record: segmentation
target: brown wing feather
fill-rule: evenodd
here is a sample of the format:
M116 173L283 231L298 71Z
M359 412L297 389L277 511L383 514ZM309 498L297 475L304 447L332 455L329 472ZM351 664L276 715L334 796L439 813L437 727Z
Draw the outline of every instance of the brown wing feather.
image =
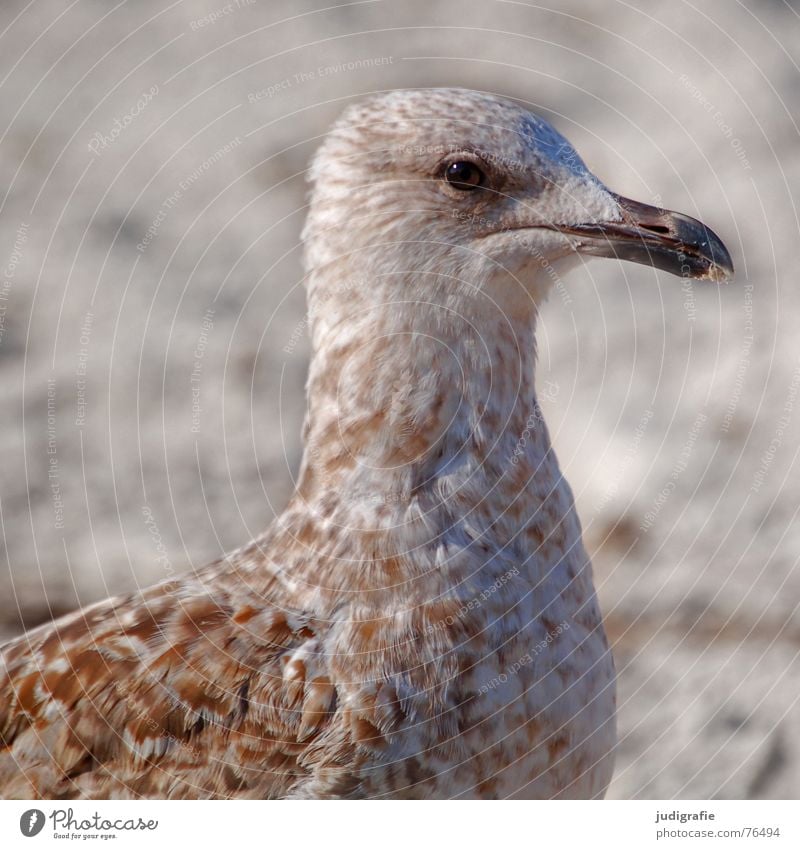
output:
M16 639L3 649L0 673L0 795L6 798L211 797L272 798L301 793L303 784L325 772L329 795L353 791L355 751L338 705L338 695L320 647L320 626L265 603L236 603L230 594L215 587L213 596L196 579L163 583L138 596L107 601Z

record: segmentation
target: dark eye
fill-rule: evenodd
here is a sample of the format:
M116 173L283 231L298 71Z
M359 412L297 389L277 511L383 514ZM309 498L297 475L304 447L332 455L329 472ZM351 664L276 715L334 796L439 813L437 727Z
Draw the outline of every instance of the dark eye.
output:
M471 190L481 186L485 183L485 178L484 174L478 166L469 161L455 161L446 166L444 173L444 177L445 181L455 188L461 190Z

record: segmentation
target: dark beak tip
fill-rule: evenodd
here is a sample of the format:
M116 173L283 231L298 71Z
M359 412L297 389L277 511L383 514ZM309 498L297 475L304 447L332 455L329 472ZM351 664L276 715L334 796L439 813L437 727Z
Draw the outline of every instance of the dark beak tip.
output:
M734 266L732 258L722 239L712 230L696 218L674 211L652 207L620 196L615 197L642 241L650 246L655 260L652 264L681 277L726 284L734 277ZM643 256L638 261L646 261Z
M707 280L716 283L728 283L733 279L735 270L732 258L722 242L718 240L711 249L701 254L699 258L701 264L700 268L694 268L683 276L703 281Z
M735 272L734 264L730 256L726 251L726 255L711 266L708 279L714 282L721 283L728 283L733 279Z
M695 278L699 280L708 280L708 281L720 284L728 284L733 279L733 269L714 265L709 268L708 272Z
M728 283L734 276L734 265L730 253L721 238L701 221L679 213L666 212L666 216L670 217L675 228L675 234L681 244L681 253L692 257L694 268L687 276L719 283Z

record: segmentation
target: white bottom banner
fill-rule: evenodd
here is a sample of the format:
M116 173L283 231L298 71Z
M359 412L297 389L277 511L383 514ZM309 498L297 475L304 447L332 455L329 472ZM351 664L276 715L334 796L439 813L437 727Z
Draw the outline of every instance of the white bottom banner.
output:
M649 847L758 846L767 849L800 846L800 804L787 801L741 801L475 802L340 802L144 801L84 802L0 801L0 847L95 841L116 845L213 847L288 846L304 849L316 846L381 849L424 849L440 839L443 844L508 846L609 847L620 849Z

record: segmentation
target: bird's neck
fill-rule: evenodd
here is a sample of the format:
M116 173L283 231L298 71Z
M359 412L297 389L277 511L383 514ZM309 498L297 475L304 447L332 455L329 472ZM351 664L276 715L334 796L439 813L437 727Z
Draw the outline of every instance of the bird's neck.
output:
M535 313L533 305L483 309L474 304L433 304L415 300L354 307L343 318L319 311L316 320L325 326L314 328L315 349L308 382L309 410L305 431L305 450L297 496L317 514L332 520L343 504L349 519L364 529L394 524L409 508L427 510L449 500L452 510L478 508L488 492L517 506L534 476L558 471L537 401L534 380L535 348Z
M292 579L315 587L323 595L345 589L374 590L376 594L419 591L425 595L462 592L470 581L492 583L510 569L525 568L528 580L541 587L568 586L585 562L572 495L559 470L537 400L534 382L535 346L535 313L530 298L499 304L477 292L470 303L441 298L435 302L422 287L415 297L409 286L403 302L383 296L366 303L355 288L350 305L343 298L311 301L312 362L310 367L304 455L296 494L270 533L284 536L288 549L299 552L291 567Z

